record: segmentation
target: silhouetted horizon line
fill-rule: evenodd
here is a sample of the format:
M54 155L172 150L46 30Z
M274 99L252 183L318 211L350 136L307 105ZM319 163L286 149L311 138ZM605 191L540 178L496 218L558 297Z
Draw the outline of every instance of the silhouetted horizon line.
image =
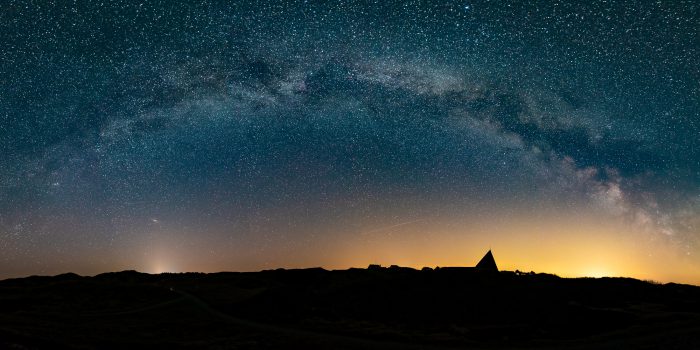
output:
M153 272L141 271L137 269L130 269L106 271L95 274L82 274L70 271L54 274L34 274L15 277L0 278L0 283L5 281L36 278L51 278L72 276L82 278L92 278L105 275L132 273L152 276L167 275L186 275L191 274L206 275L225 274L229 273L234 274L250 274L289 271L295 271L314 270L328 272L338 272L358 270L370 271L375 270L385 270L389 271L396 270L410 270L416 272L433 272L442 270L449 271L458 271L462 272L498 274L520 276L549 276L560 279L592 279L596 280L613 279L617 279L634 280L647 283L661 285L684 285L700 287L700 284L689 283L670 281L660 281L630 276L564 276L553 273L540 271L502 270L485 272L480 270L473 266L436 266L434 267L426 266L419 268L394 264L386 266L379 264L370 264L365 267L357 267L353 266L345 268L326 268L322 266L298 267L281 267L256 270L225 270L205 272L206 271L171 271Z

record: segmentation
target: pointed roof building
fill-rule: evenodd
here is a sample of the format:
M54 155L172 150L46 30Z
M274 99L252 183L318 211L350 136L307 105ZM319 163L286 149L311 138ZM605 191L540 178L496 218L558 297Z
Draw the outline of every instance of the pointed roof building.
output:
M495 260L490 249L486 254L478 263L475 267L477 269L485 271L489 271L498 272L498 268L495 261Z

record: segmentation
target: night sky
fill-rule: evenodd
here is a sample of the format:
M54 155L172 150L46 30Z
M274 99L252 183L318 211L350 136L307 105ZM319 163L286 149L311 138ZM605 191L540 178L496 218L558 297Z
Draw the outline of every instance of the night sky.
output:
M411 266L473 266L490 247L500 268L556 273L562 276L619 276L700 284L700 2L691 1L211 1L194 5L184 1L5 1L0 4L0 278L73 271L82 274L129 269L148 272L235 271L321 266L327 268L364 267L371 263Z

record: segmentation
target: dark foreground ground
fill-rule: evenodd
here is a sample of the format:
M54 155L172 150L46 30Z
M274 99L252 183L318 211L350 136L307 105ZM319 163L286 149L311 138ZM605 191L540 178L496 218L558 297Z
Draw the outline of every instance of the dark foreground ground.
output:
M700 287L673 284L659 285L631 279L565 279L546 274L480 273L464 269L415 270L400 268L329 271L321 269L263 271L258 273L176 274L151 275L134 272L109 273L91 277L68 274L51 277L33 277L0 281L0 348L22 349L197 348L224 349L294 348L315 349L388 349L503 348L700 349Z

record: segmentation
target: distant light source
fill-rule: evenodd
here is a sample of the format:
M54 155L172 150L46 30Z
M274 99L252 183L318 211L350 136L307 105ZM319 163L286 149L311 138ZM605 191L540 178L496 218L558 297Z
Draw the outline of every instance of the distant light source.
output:
M593 278L609 277L611 276L611 272L607 269L605 267L601 267L595 266L597 267L593 267L586 270L583 275L586 277L595 277Z
M167 273L174 273L179 272L177 268L176 268L170 264L162 261L155 261L150 269L150 273L156 274Z

